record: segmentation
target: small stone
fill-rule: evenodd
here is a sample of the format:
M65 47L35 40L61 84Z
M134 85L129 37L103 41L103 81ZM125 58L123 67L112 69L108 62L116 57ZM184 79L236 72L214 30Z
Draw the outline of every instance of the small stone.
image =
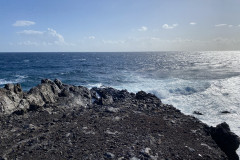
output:
M150 150L152 150L148 147L142 150L141 151L140 153L145 157L146 157L150 158L151 154L150 156Z
M83 130L85 130L89 128L85 126L86 127L82 127Z
M66 137L69 137L71 133L68 133L67 132Z
M146 148L145 148L144 152L148 154L150 154L150 150L152 150L148 147Z
M115 135L119 133L118 131L113 132L109 130L108 130L105 132L106 134Z
M53 122L58 122L60 120L56 118L55 119L54 117Z
M191 152L195 152L195 149L192 148L188 146L184 146Z
M201 146L205 146L206 147L210 150L212 149L210 146L204 143L201 143Z
M25 125L24 128L25 129L29 129L34 130L35 128L36 127L32 124L27 124L29 125Z
M171 123L173 124L177 123L173 120L171 120Z
M122 119L118 116L117 116L113 118L114 121L118 121Z
M105 109L107 110L106 111L111 113L115 113L119 111L119 108L109 107Z
M140 160L140 159L136 157L132 157L132 158L129 159L131 160Z
M110 159L114 159L115 157L115 155L113 153L107 152L103 155L107 158Z

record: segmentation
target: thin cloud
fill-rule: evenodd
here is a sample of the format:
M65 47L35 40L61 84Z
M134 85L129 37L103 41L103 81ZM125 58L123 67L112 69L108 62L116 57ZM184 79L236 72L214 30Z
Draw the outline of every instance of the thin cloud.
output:
M16 21L13 25L15 27L19 27L28 26L36 24L35 22L31 21L21 20Z
M139 31L147 31L149 29L145 26L142 26L142 27L137 30Z
M219 24L215 25L215 27L220 27L227 26L227 24Z
M87 38L93 40L97 37L94 36L90 36Z
M65 44L65 42L64 37L60 34L56 32L56 30L49 28L48 29L48 34L52 36L52 37L56 39L54 42L57 44L61 44L59 43Z
M16 33L20 34L33 35L41 35L45 32L33 30L24 30Z
M196 25L196 22L191 22L188 24L192 25Z
M64 37L59 33L55 30L51 28L49 28L45 31L27 30L22 30L24 31L17 32L22 39L22 42L19 42L18 45L33 46L49 46L58 45L62 46L67 45L72 46L75 44L72 44L65 42Z
M228 25L229 28L233 27L233 25Z
M123 40L103 40L101 41L105 44L124 44L126 42Z
M38 42L26 41L22 41L24 42L19 42L18 45L23 46L38 46L40 44Z
M169 24L165 24L161 27L164 29L173 29L178 26L178 24L168 25Z

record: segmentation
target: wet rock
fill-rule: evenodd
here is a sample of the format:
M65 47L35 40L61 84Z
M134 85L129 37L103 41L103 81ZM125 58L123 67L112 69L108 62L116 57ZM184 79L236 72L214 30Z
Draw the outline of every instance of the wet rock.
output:
M231 131L228 124L225 122L220 124L215 127L210 127L210 133L212 137L218 145L226 154L230 160L238 160L239 158L237 154L236 155L236 150L238 149L240 142L240 140L238 136L232 132Z
M222 114L228 114L232 112L229 111L221 111Z
M145 103L150 103L155 104L155 107L150 107L152 108L156 108L156 106L160 106L162 104L161 100L154 95L150 93L147 93L143 91L140 91L136 93L136 99L139 100L145 101Z
M204 114L198 111L194 111L193 114L199 115L203 115Z
M143 100L147 98L147 93L143 91L140 91L136 93L136 99Z

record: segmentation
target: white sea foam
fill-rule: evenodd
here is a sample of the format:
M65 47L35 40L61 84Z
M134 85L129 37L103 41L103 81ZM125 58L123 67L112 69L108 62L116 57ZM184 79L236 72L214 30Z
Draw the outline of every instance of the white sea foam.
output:
M89 88L89 89L94 87L101 88L106 87L101 83L97 83L93 84L89 84L85 86L88 88Z
M0 79L0 85L3 85L13 83L21 83L25 81L24 79L25 79L29 76L21 75L17 75L12 79Z
M15 83L13 81L9 81L4 79L0 79L0 85L2 85L10 83Z
M24 60L22 61L26 63L27 63L31 60L26 59Z
M86 59L82 58L78 59L73 59L73 61L86 61Z
M133 75L128 75L129 79L134 78L135 82L133 83L125 83L118 86L112 86L119 89L126 89L132 92L136 92L141 90L152 93L159 97L164 103L171 104L182 111L183 113L194 116L211 126L215 126L220 123L227 122L230 126L231 130L239 136L240 136L240 99L239 101L240 93L240 76L230 78L213 80L186 80L174 78L164 79L152 79L145 77ZM205 115L194 115L193 112L198 111ZM229 111L229 114L225 114L221 113L223 111ZM237 151L240 156L240 149Z

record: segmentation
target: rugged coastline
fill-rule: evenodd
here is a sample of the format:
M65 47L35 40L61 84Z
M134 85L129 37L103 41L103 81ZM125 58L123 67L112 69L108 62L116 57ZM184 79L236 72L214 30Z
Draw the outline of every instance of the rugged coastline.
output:
M191 116L184 115L178 110L172 106L164 104L154 95L141 91L135 94L124 90L120 91L112 88L93 88L90 90L85 87L64 84L58 80L53 81L46 79L26 93L22 91L20 84L8 84L0 90L0 159L90 159L133 159L131 160L143 159L239 159L235 151L239 145L239 137L230 131L229 126L225 123L220 124L216 127L210 127Z

